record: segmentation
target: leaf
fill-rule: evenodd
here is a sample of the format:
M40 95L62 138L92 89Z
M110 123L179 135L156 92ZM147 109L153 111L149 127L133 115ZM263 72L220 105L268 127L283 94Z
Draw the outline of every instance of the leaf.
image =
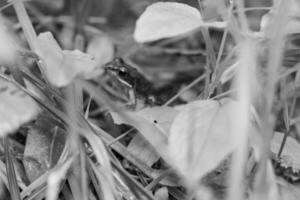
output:
M147 7L145 11L137 20L135 29L134 34L134 38L136 41L141 43L150 42L166 38L179 36L190 32L200 27L209 27L217 29L222 29L226 27L226 22L222 22L218 21L214 22L203 22L200 12L195 8L182 3L170 2L159 2L151 5Z
M109 37L103 34L101 34L94 36L89 42L87 48L87 53L93 56L97 66L99 66L94 70L90 73L87 73L84 77L88 79L93 78L103 73L103 68L104 64L105 64L113 59L114 53L114 47L113 43Z
M196 8L189 6L185 4L172 2L159 2L153 4L146 8L145 12L140 16L136 23L136 26L134 34L134 39L138 42L149 42L165 38L172 37L187 33L199 27L202 22L202 18L200 12Z
M0 79L0 100L1 98L0 105L0 138L8 134L8 133L12 133L20 127L23 124L33 119L39 112L39 108L35 101L30 97L14 85L12 83L4 81L5 80Z
M201 100L190 103L185 106L175 118L172 124L170 132L168 149L169 155L173 163L180 173L193 184L195 183L210 171L217 167L238 145L237 136L234 131L232 131L235 121L234 110L236 106L236 102L228 99L219 102L211 100Z
M176 109L170 107L164 106L156 106L158 107L145 108L138 111L137 110L137 114L144 118L155 125L157 127L166 135L169 135L170 128L173 121L178 112Z
M57 162L63 150L65 144L66 138L66 133L60 128L56 124L54 120L49 117L45 115L41 115L32 128L28 132L24 153L24 157L23 162L24 166L28 179L32 182L53 167Z
M93 59L93 57L78 50L68 51L70 50L62 50L50 32L45 32L38 35L37 41L37 52L40 57L45 64L44 68L43 68L45 75L51 84L57 87L63 87L67 85L73 81L76 77L81 76L82 77L87 76L94 71L96 67L96 63Z
M114 121L114 123L119 124L127 124L132 126L137 129L152 146L156 152L160 154L163 158L165 156L167 140L165 133L163 133L161 128L160 128L152 121L150 121L136 112L127 112L121 113L111 112L112 117Z
M300 144L293 138L289 136L288 136L284 147L282 152L281 155L282 160L280 161L283 163L280 163L287 166L285 167L293 167L291 168L295 171L300 171ZM277 154L281 145L284 135L284 134L277 132L276 131L271 141L271 145L270 147L271 151L275 154Z

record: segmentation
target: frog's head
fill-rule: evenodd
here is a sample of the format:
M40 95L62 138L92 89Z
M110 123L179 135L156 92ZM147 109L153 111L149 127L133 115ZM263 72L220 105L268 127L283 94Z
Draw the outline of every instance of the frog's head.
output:
M114 59L114 60L106 64L104 68L105 72L110 76L114 77L116 79L121 83L129 87L133 87L134 81L135 81L135 77L134 77L137 72L138 71L134 68L128 65L124 62L122 58L117 58L119 57L115 58Z
M148 105L152 104L156 101L153 95L154 90L151 83L142 75L141 75L137 69L127 64L120 58L115 58L114 60L108 63L104 67L106 75L108 75L110 85L111 85L119 92L117 93L122 95L124 93L128 101L141 104L148 104Z

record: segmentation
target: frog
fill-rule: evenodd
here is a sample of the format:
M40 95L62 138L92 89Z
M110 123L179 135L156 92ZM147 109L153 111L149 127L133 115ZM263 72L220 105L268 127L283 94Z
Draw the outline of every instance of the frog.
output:
M152 82L151 82L144 76L134 67L128 64L120 57L116 57L111 61L105 64L104 69L106 75L108 75L113 88L115 88L119 92L124 93L121 95L125 96L128 100L125 107L136 109L141 109L141 108L154 106L161 104L156 96L157 90L154 86Z

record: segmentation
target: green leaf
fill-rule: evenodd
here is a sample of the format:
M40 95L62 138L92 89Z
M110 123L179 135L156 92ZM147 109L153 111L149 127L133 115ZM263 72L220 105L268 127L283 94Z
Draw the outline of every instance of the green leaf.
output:
M139 42L149 42L165 38L177 36L186 33L195 29L199 27L202 22L202 18L200 12L196 8L189 6L185 4L172 2L159 2L149 6L136 22L136 26L135 30L134 35L135 40Z
M66 86L72 82L76 77L84 77L90 74L96 69L97 65L95 61L92 56L84 53L78 50L68 51L70 50L62 50L50 32L40 33L37 39L37 46L38 44L37 53L41 58L44 64L43 70L46 77L52 85L58 87L62 87Z
M215 168L238 146L238 137L233 129L235 122L234 110L237 104L235 101L227 99L220 102L211 100L199 100L186 105L182 111L176 116L171 127L169 139L169 157L173 160L171 160L180 173L191 183L194 184L199 181L202 177Z

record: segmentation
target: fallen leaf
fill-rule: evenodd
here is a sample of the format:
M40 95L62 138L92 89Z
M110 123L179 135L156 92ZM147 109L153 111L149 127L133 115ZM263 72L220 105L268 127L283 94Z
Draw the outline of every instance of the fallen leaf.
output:
M228 99L223 101L203 100L196 101L186 105L175 118L172 124L170 132L168 149L169 155L173 164L178 170L190 183L194 184L199 181L202 177L215 168L238 146L237 136L233 130L235 122L234 110L236 106L236 102Z
M16 130L23 124L33 119L37 115L40 110L38 106L34 100L14 85L11 83L0 79L0 100L1 98L0 107L0 115L1 113L0 122L0 138L10 133L12 133Z

